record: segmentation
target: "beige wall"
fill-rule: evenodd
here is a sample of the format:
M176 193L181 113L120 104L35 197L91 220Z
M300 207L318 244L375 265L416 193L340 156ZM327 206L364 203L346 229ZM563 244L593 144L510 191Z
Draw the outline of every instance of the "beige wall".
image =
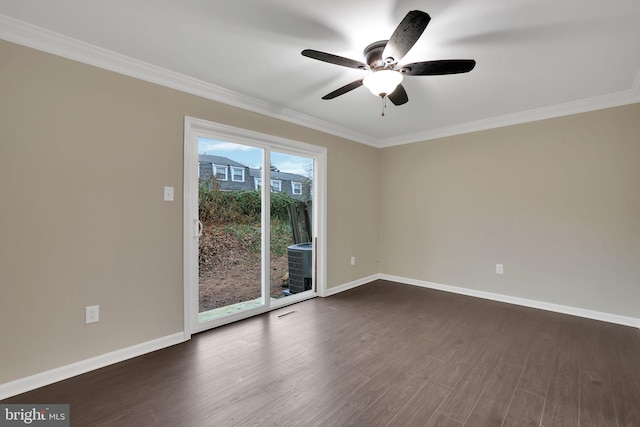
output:
M381 182L381 193L385 196L381 209L380 272L407 278L530 299L636 318L640 318L640 104L627 106L384 149L381 158L385 177ZM504 263L504 276L495 275L495 263Z
M0 384L181 331L183 324L182 277L182 216L183 122L186 115L328 147L328 287L333 287L377 273L377 217L371 214L378 198L375 186L379 150L312 130L8 43L0 40L0 322L2 341L0 348ZM84 325L84 306L100 304L100 323ZM175 186L177 199L172 203L161 201L164 185ZM348 256L358 255L358 264L351 268Z
M640 318L640 166L640 104L379 150L295 125L8 43L0 41L0 326L3 343L0 347L0 384L182 331L182 181L183 119L185 115L328 147L328 286L333 287L381 273ZM101 322L84 325L84 305L101 304ZM162 202L162 186L176 187L176 202ZM496 262L505 264L504 276L494 275ZM358 257L356 267L348 264L351 255Z

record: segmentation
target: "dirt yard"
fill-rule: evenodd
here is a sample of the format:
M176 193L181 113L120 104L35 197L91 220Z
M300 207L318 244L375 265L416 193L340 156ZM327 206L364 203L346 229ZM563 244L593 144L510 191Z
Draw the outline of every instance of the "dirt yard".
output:
M200 240L199 271L199 313L232 304L260 297L260 287L261 267L259 245L259 234L253 234L249 233L241 234L234 232L228 227L222 227L208 226ZM272 255L270 272L271 282L271 296L275 298L282 297L286 282L283 278L287 273L287 255L277 256Z

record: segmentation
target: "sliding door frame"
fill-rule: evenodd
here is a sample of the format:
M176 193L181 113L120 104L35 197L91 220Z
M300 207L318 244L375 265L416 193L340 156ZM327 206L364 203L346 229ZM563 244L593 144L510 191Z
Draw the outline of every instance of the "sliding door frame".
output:
M184 332L185 340L190 339L191 334L232 322L251 315L256 315L326 293L326 234L326 226L327 210L326 206L327 156L326 148L288 139L191 117L185 115L184 128L183 214L183 287L184 309ZM217 322L204 324L198 323L198 241L197 237L198 225L198 141L199 136L262 148L269 154L263 157L263 163L268 162L271 151L282 151L290 154L314 158L313 201L312 207L314 254L315 259L313 276L314 290L279 299L277 303L272 305L264 294L264 280L269 280L268 273L269 264L263 265L263 296L265 304L255 309L229 316ZM263 199L263 209L269 210L269 192ZM263 232L263 251L266 250ZM263 229L266 221L263 215ZM270 261L267 253L266 261Z

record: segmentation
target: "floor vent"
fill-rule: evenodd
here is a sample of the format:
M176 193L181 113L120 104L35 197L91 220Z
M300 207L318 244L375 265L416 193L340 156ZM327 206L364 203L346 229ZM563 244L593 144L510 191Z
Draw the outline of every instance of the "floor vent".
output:
M276 317L280 319L293 314L299 311L297 310L293 310L291 311L277 315Z

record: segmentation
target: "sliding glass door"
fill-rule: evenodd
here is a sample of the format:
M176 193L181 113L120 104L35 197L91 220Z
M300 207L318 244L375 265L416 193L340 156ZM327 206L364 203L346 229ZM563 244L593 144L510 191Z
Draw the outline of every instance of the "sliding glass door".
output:
M190 319L186 322L191 332L207 329L267 311L297 301L315 296L322 275L318 273L318 228L322 227L317 214L318 165L322 165L324 150L316 147L312 150L302 144L283 140L270 141L262 135L246 138L246 131L186 118L185 124L185 298L190 301L185 307Z

